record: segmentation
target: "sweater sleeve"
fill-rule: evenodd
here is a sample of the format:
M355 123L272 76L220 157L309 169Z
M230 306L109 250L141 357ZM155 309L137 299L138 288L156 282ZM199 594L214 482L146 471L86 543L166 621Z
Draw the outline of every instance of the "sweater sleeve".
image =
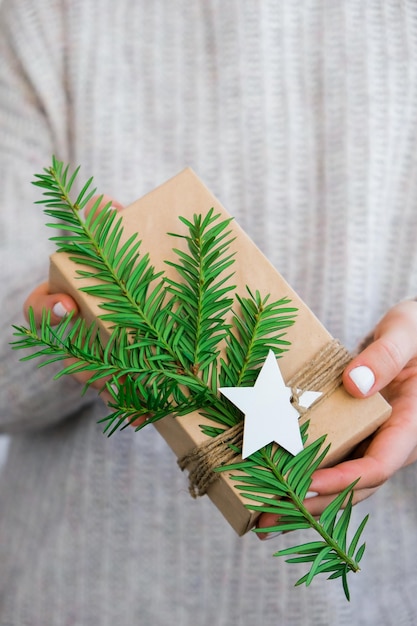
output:
M68 377L53 381L54 367L38 368L35 362L20 363L19 358L24 354L11 350L12 326L24 323L22 307L25 298L36 284L46 279L48 270L48 256L51 250L41 208L33 203L39 198L36 188L31 185L34 174L49 164L53 153L63 159L69 158L68 105L65 94L65 37L60 28L60 17L50 3L32 3L25 0L3 0L0 10L0 168L1 175L0 196L0 264L2 275L0 286L0 431L9 433L48 426L75 414L81 406L94 401L97 395L92 391L82 397L80 385Z

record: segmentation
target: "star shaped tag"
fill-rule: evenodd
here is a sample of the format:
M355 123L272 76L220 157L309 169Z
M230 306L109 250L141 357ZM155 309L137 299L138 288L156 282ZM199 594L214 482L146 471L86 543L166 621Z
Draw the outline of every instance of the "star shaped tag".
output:
M273 441L294 455L298 454L303 448L299 425L299 413L291 402L292 393L291 389L285 385L277 360L272 350L270 350L262 367L253 387L223 387L218 390L245 414L242 457L244 459ZM321 392L307 391L300 395L299 404L308 409L317 398L321 396Z

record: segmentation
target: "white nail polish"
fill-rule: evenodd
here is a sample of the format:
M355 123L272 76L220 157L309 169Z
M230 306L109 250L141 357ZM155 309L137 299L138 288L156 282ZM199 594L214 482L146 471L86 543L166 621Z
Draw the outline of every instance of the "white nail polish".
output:
M264 539L264 541L272 539L277 537L283 534L282 531L275 531L277 532L272 532L267 534L267 535Z
M375 375L369 367L365 366L359 366L349 371L349 376L361 393L365 395L368 393L373 386L375 382Z
M308 491L305 496L305 499L309 499L315 497L319 495L319 493L314 491Z
M58 317L61 318L65 317L68 313L68 312L65 308L61 302L58 302L53 306L52 310L53 314Z

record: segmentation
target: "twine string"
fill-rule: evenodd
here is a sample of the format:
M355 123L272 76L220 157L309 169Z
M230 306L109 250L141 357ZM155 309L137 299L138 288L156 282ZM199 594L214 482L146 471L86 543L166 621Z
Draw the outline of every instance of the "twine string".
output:
M192 497L196 498L205 494L210 486L219 476L213 469L230 463L237 458L236 448L241 450L243 442L243 422L241 421L236 424L215 437L211 438L195 448L178 460L178 464L181 469L189 468L189 490Z
M291 402L300 415L304 415L328 397L340 386L343 372L352 357L343 345L338 340L332 339L286 383L292 392ZM182 470L189 468L189 490L192 497L196 498L205 494L211 485L220 475L213 470L219 467L230 464L239 458L238 450L242 450L243 436L243 420L214 437L209 439L192 450L177 461ZM308 390L320 391L322 395L308 408L303 407L299 402L303 392Z

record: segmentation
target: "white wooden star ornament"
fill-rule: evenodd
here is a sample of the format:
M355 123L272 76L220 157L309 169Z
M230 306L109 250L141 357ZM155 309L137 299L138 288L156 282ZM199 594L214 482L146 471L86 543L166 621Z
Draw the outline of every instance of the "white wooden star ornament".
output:
M218 390L245 414L244 426L242 458L245 459L266 445L274 441L295 456L303 449L303 445L299 425L299 413L291 402L292 393L291 389L285 385L277 360L272 350L270 350L262 367L253 387L223 387ZM305 391L299 397L299 405L307 409L321 396L321 392Z

